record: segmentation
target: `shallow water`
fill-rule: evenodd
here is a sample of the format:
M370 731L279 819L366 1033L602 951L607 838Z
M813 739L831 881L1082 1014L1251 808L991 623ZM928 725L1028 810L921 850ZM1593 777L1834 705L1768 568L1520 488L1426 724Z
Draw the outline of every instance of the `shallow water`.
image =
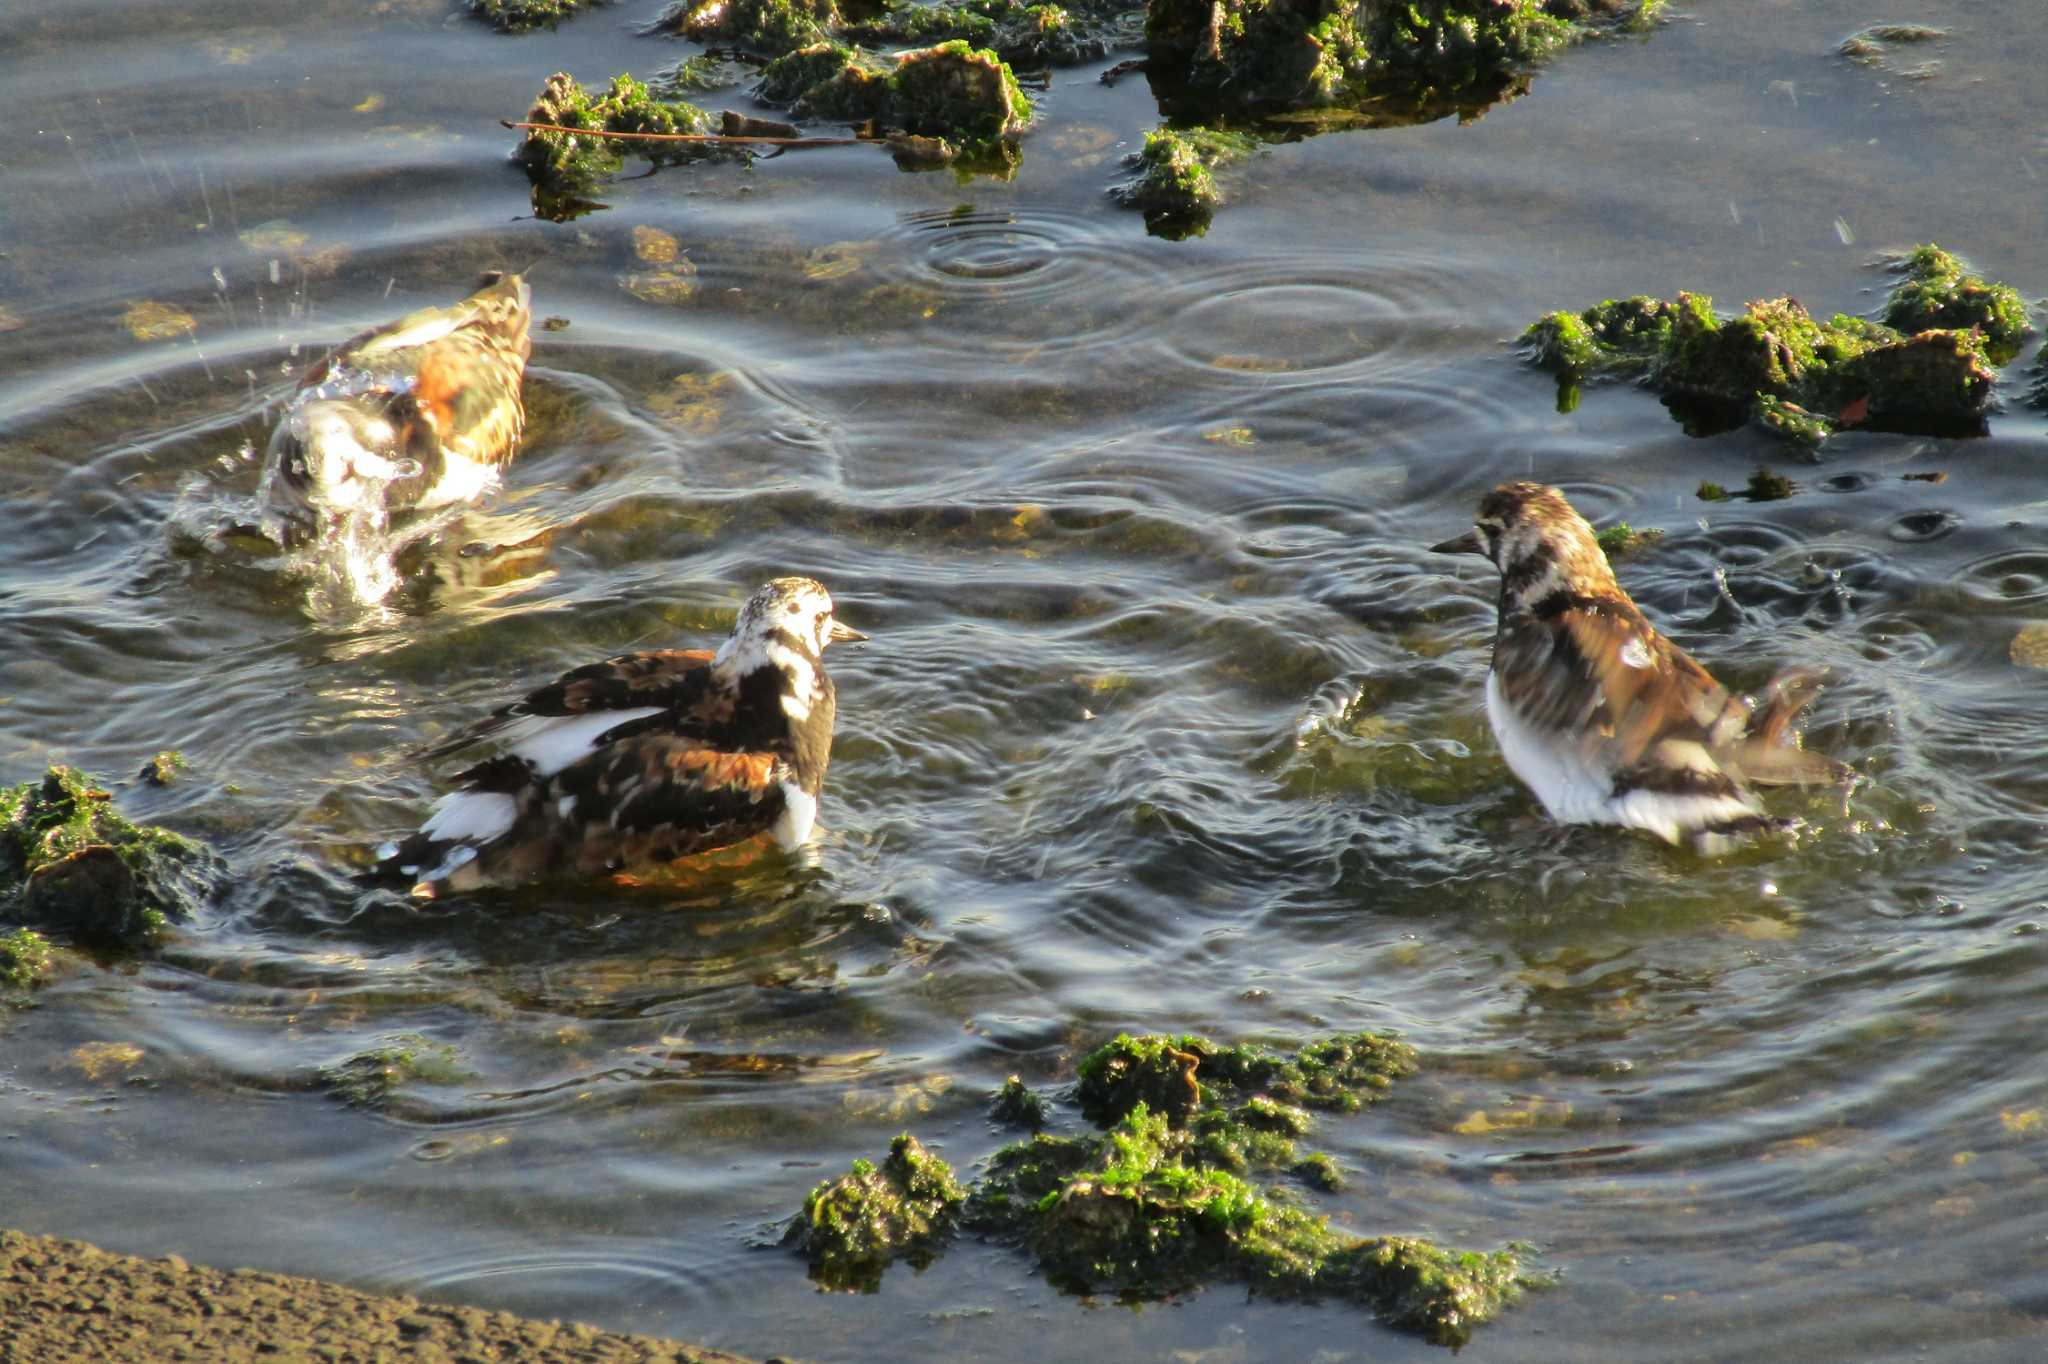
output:
M1157 112L1145 82L1058 71L1014 181L900 174L873 148L836 148L620 182L607 210L565 225L534 221L504 133L549 71L646 73L692 49L633 34L659 5L631 0L534 37L501 39L428 0L273 9L18 1L0 21L0 103L11 131L0 243L0 781L61 761L116 777L175 747L192 771L167 791L124 785L125 810L209 838L235 872L225 902L145 963L78 964L0 1027L0 1208L19 1227L820 1359L1378 1359L1431 1354L1348 1309L1253 1302L1229 1286L1143 1309L1062 1297L1007 1253L968 1246L863 1298L817 1294L772 1234L810 1186L908 1127L964 1168L1001 1144L982 1105L1009 1072L1050 1087L1118 1027L1282 1040L1338 1028L1396 1027L1426 1059L1385 1105L1317 1132L1353 1179L1324 1205L1349 1227L1481 1246L1532 1240L1563 1278L1474 1339L1487 1359L2036 1358L2047 1348L2048 1088L2032 1042L2047 944L2045 676L2010 661L2013 636L2048 615L2048 505L2035 474L2048 423L2016 408L1974 442L1850 434L1805 468L1751 430L1691 439L1643 392L1593 388L1569 415L1503 343L1539 312L1636 292L1799 297L1818 313L1874 305L1876 252L1934 238L2033 296L2048 287L2037 63L2048 29L2037 1L1702 0L1652 33L1570 52L1478 121L1328 135L1266 150L1202 239L1158 241L1101 193ZM715 640L753 584L783 571L819 575L873 644L832 654L842 713L814 865L732 858L671 886L495 894L415 912L354 894L346 867L418 817L445 775L411 755L511 692L608 650ZM1728 682L1753 687L1793 659L1836 668L1808 736L1870 777L1849 808L1789 798L1805 836L1710 863L1611 833L1547 829L1501 765L1479 710L1493 587L1483 567L1426 555L1499 479L1556 481L1588 515L1668 532L1620 573L1649 614ZM500 500L407 554L405 586L374 607L321 591L224 529L254 488L269 404L318 349L505 266L531 269L539 315L527 441ZM409 1032L458 1049L453 1071L364 1110L328 1094L319 1071ZM1832 55L1871 17L1949 27L1933 79L1908 81ZM1788 502L1701 504L1700 479L1738 485L1763 461L1800 481ZM673 234L694 269L686 299L635 253L638 228ZM184 310L192 333L141 342L122 322L140 300Z

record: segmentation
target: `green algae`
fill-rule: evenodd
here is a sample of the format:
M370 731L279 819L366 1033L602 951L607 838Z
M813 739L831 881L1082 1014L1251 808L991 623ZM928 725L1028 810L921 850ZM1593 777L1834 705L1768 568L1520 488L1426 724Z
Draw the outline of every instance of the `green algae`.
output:
M1922 244L1891 263L1903 277L1888 297L1882 321L1906 334L1936 329L1978 329L1987 340L1986 350L1994 364L2004 365L2016 354L2031 331L2027 306L2016 289L1969 272L1963 261L1933 244Z
M1099 60L1114 47L1136 42L1141 32L1142 0L1077 0L1073 4L1028 3L1024 0L962 0L958 3L919 4L912 0L893 0L877 14L844 24L837 30L840 39L870 45L914 46L959 39L993 51L1007 63L1032 67L1065 66Z
M320 1067L317 1076L320 1086L353 1107L375 1110L387 1109L402 1088L415 1082L436 1085L452 1085L471 1078L471 1073L462 1065L459 1050L451 1044L434 1042L416 1033L404 1033L385 1039L380 1045Z
M580 11L603 4L609 0L465 0L466 7L473 16L490 23L501 32L521 33L544 27L551 28Z
M179 775L189 768L189 763L182 753L175 750L166 750L155 755L143 765L138 774L139 778L147 784L158 787L168 787L176 781Z
M1208 128L1162 129L1147 133L1142 149L1125 160L1133 176L1109 190L1113 201L1144 212L1149 230L1156 235L1178 238L1205 233L1212 214L1222 200L1212 172L1245 159L1259 143L1250 135Z
M989 1111L993 1120L1004 1125L1037 1131L1047 1125L1050 1115L1050 1106L1047 1100L1024 1084L1020 1077L1011 1075L991 1099Z
M700 134L712 131L708 116L694 104L657 99L645 84L624 73L614 78L602 94L593 95L565 72L548 76L525 121L593 132L636 134ZM535 184L537 198L544 193L561 195L583 191L623 169L625 155L634 154L663 165L719 154L701 145L607 137L578 137L575 133L528 129L514 156Z
M930 1154L912 1135L898 1135L881 1166L857 1159L847 1175L815 1186L783 1239L806 1254L812 1278L823 1286L843 1290L875 1291L888 1264L903 1257L919 1267L931 1261L954 1224L967 1195L944 1160Z
M1391 85L1446 90L1499 86L1524 67L1597 30L1586 21L1641 23L1661 2L1565 6L1566 18L1543 0L1305 0L1151 0L1144 30L1153 73L1244 106L1315 106L1370 99Z
M114 808L109 793L72 768L51 767L42 780L0 790L0 920L42 929L91 946L137 948L158 938L168 923L188 920L209 894L217 871L205 847L168 830L131 823Z
M1515 1251L1459 1252L1408 1238L1362 1238L1332 1227L1328 1220L1253 1182L1254 1175L1283 1172L1318 1190L1342 1187L1341 1175L1329 1155L1297 1155L1296 1142L1314 1128L1313 1109L1349 1111L1372 1101L1414 1064L1411 1051L1392 1038L1364 1032L1313 1043L1289 1058L1259 1047L1222 1047L1194 1035L1120 1036L1081 1061L1076 1098L1104 1131L1093 1137L1036 1136L997 1151L967 1204L965 1226L1030 1252L1054 1280L1081 1290L1154 1296L1232 1278L1273 1297L1354 1302L1394 1325L1454 1344L1511 1301L1528 1284Z
M2015 290L1968 273L1955 257L1929 244L1892 263L1900 278L1887 298L1883 322L1838 314L1821 322L1790 297L1752 301L1739 316L1722 319L1706 296L1681 291L1672 302L1644 297L1607 301L1578 313L1556 312L1539 319L1518 338L1524 359L1558 376L1561 406L1584 380L1637 377L1666 396L1680 416L1703 413L1702 430L1724 429L1745 417L1792 442L1811 449L1844 427L1954 435L1981 433L1998 366L2011 358L2029 331L2026 307Z
M1797 485L1789 478L1761 467L1754 471L1743 489L1732 492L1723 485L1709 481L1701 481L1696 491L1696 497L1701 501L1722 502L1740 498L1757 502L1781 500L1791 497L1797 490Z
M1662 538L1664 532L1658 529L1639 530L1624 521L1602 529L1596 533L1596 541L1611 560L1624 557Z
M835 0L683 0L664 11L650 26L654 32L678 34L700 42L730 44L765 53L783 53L825 40L843 19Z
M46 938L32 929L20 928L0 936L0 1004L23 1002L27 994L50 973L54 959L54 951Z
M1414 1051L1399 1040L1373 1033L1339 1035L1305 1046L1291 1059L1254 1045L1223 1047L1196 1035L1120 1035L1083 1059L1078 1069L1077 1099L1085 1117L1100 1124L1112 1123L1140 1102L1183 1123L1207 1105L1257 1097L1301 1107L1353 1112L1380 1098L1395 1080L1414 1072Z
M765 67L758 94L770 102L790 104L793 117L873 124L917 138L941 139L963 156L985 153L1020 132L1032 118L1033 108L1007 66L991 51L975 49L962 39L900 54L892 63L881 62L860 50L837 44L816 44L786 55Z

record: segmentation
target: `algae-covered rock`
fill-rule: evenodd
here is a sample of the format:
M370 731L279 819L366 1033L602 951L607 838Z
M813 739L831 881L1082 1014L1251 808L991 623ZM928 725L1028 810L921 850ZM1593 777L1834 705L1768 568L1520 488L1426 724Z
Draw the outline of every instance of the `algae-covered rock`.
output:
M1129 179L1110 188L1111 197L1120 204L1143 211L1153 233L1176 238L1203 233L1221 198L1212 172L1243 159L1257 146L1256 139L1244 134L1201 128L1178 130L1165 128L1147 133L1142 149L1125 160L1133 174Z
M1150 0L1145 36L1153 71L1243 105L1317 105L1364 98L1381 85L1395 83L1453 89L1499 83L1521 68L1592 30L1582 20L1641 20L1662 2L1562 5L1528 0Z
M1045 1098L1032 1091L1018 1076L1011 1075L990 1101L990 1116L994 1120L1005 1125L1037 1131L1045 1126L1049 1120L1050 1106Z
M759 93L770 102L791 102L794 117L868 123L918 137L943 140L972 155L1022 131L1032 116L1032 107L1008 68L995 54L954 41L900 54L892 64L884 64L855 49L823 43L790 54L765 68Z
M843 18L834 0L683 0L664 11L652 24L653 31L679 34L700 42L733 44L764 52L782 53L825 40Z
M922 4L914 0L893 0L875 14L843 25L837 32L841 39L865 44L922 45L957 39L992 50L1008 64L1032 67L1069 65L1098 60L1114 47L1139 40L1145 0L1076 0L1069 4L1029 3L1025 0L961 0L957 3Z
M685 101L658 101L645 85L625 73L613 79L601 95L592 95L565 72L548 76L525 121L606 133L698 134L712 131L704 111ZM626 154L640 155L661 165L714 154L694 144L644 141L612 137L581 137L571 133L528 129L514 156L538 187L557 191L582 189L622 169Z
M1312 1108L1351 1109L1370 1101L1413 1065L1412 1052L1394 1039L1365 1032L1314 1043L1288 1058L1259 1047L1221 1047L1198 1036L1120 1036L1082 1062L1077 1096L1088 1114L1108 1129L1095 1138L1036 1137L998 1151L968 1205L968 1226L1027 1249L1060 1281L1085 1289L1144 1295L1176 1291L1216 1278L1236 1279L1273 1296L1357 1301L1391 1323L1451 1343L1513 1299L1526 1281L1513 1251L1457 1252L1402 1238L1360 1238L1252 1182L1261 1173L1284 1172L1319 1190L1341 1187L1341 1175L1328 1155L1298 1156L1296 1142L1313 1128Z
M1623 521L1602 529L1596 533L1596 541L1611 560L1624 557L1662 538L1663 532L1657 529L1640 530Z
M1309 1044L1289 1059L1254 1044L1222 1047L1200 1036L1119 1035L1079 1063L1077 1097L1085 1117L1098 1123L1112 1123L1140 1103L1182 1125L1205 1106L1257 1097L1301 1107L1354 1111L1380 1098L1395 1080L1414 1071L1413 1049L1393 1038L1368 1032L1338 1036Z
M543 27L550 28L581 10L608 3L608 0L466 0L466 7L472 15L490 23L501 32L520 33Z
M1837 314L1823 323L1790 297L1753 301L1739 316L1723 319L1706 296L1681 292L1673 302L1640 297L1542 317L1519 338L1526 359L1558 375L1561 393L1585 380L1635 376L1687 409L1721 414L1697 424L1704 430L1725 429L1745 417L1799 445L1816 446L1842 427L1953 435L1979 434L1990 405L1997 366L2016 352L2027 331L2027 312L2015 289L1966 273L1954 256L1925 245L1895 263L1903 276L1887 299L1883 322Z
M1934 244L1923 244L1892 263L1903 277L1888 298L1882 321L1907 334L1936 329L1979 329L1987 340L1987 352L2000 366L2012 358L2031 331L2026 304L2015 288L1969 273L1962 261Z
M31 989L49 974L54 957L53 950L45 937L30 929L22 928L0 935L0 1004L18 1003L24 1000Z
M813 1278L830 1288L875 1290L888 1263L906 1257L916 1265L928 1263L951 1228L967 1195L944 1160L931 1155L913 1136L899 1134L879 1169L867 1160L856 1161L848 1174L815 1187L785 1236L785 1243L801 1248L809 1260Z
M37 928L86 945L135 948L153 940L168 923L187 921L210 894L217 874L212 856L204 847L166 829L132 824L113 807L110 794L73 769L53 766L42 780L0 791L0 920Z
M1225 1047L1195 1035L1120 1035L1082 1061L1077 1095L1102 1132L1077 1138L1040 1134L998 1150L969 1195L909 1135L899 1137L880 1170L863 1160L847 1175L816 1187L784 1239L809 1254L814 1276L831 1286L874 1288L885 1265L899 1256L927 1257L954 1224L1027 1251L1059 1282L1082 1289L1140 1295L1174 1292L1217 1279L1232 1279L1274 1296L1359 1303L1392 1324L1453 1344L1510 1301L1528 1283L1514 1251L1458 1252L1408 1238L1363 1238L1331 1227L1328 1220L1253 1182L1253 1176L1281 1172L1321 1190L1340 1187L1341 1176L1327 1154L1298 1155L1295 1142L1313 1129L1315 1110L1353 1110L1372 1101L1415 1064L1411 1049L1383 1034L1359 1033L1318 1040L1287 1056L1256 1045ZM1005 1095L1029 1094L1013 1079Z

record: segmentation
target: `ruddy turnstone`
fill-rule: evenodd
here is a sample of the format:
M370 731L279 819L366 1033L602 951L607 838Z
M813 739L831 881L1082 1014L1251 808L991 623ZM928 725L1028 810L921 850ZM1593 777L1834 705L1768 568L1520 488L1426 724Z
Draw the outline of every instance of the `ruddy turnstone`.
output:
M832 598L820 583L805 577L782 577L763 585L743 606L732 634L717 651L669 650L627 654L574 669L428 753L434 758L494 739L503 751L465 770L416 834L379 849L371 880L406 883L421 897L561 873L618 873L741 842L766 831L786 850L809 838L832 745L835 690L820 661L827 644L867 638L835 619Z
M475 293L453 306L425 309L351 339L304 373L270 439L259 497L296 530L327 516L433 507L473 499L497 485L499 470L513 458L523 426L522 377L530 352L530 290L519 275L488 273Z
M1489 721L1507 764L1559 823L1612 824L1651 831L1674 845L1684 837L1709 850L1719 837L1774 827L1749 785L1843 783L1849 769L1801 748L1792 722L1818 689L1814 675L1795 671L1779 675L1761 706L1732 695L1685 652L1657 632L1618 584L1591 528L1556 488L1512 481L1484 496L1473 530L1432 547L1434 552L1480 554L1502 571L1498 624L1485 698Z

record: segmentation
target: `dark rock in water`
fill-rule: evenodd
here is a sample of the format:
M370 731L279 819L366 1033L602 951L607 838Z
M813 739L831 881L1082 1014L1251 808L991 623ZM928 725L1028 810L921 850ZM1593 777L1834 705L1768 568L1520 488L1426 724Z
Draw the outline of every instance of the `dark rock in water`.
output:
M221 876L215 856L203 846L168 830L133 824L115 811L109 794L71 768L52 767L43 779L0 792L0 922L23 924L88 946L136 948L153 940L168 923L187 921L210 896Z

